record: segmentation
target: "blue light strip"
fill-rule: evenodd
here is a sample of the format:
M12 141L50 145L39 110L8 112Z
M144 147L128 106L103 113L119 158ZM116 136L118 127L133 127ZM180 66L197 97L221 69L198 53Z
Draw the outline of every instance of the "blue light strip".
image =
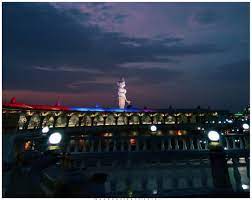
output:
M70 107L69 106L70 110L75 111L80 111L85 112L83 111L99 112L150 112L154 110L143 110L136 108L123 109L117 108L105 108L97 107L99 108L89 107Z

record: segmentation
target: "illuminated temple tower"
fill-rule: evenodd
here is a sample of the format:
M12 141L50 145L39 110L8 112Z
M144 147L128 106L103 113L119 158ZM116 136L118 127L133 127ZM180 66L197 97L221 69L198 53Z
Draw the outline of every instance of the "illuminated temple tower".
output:
M126 85L125 82L124 78L121 78L121 80L117 82L118 90L118 99L119 107L120 109L124 109L125 107L125 103L126 101L129 105L130 104L130 100L129 102L126 97L126 92L127 92L125 88Z

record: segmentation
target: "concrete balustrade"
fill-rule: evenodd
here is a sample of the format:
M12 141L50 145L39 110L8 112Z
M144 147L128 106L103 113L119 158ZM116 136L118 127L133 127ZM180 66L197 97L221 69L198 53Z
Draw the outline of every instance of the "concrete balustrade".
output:
M203 137L197 138L199 137L181 136L159 136L155 138L145 137L138 136L133 139L130 137L112 138L114 137L93 137L87 138L80 140L75 140L71 139L67 145L66 152L120 152L134 152L157 151L203 151L208 150L208 144L209 142L207 138ZM225 150L240 150L249 148L246 143L247 137L245 136L236 136L232 137L230 136L223 136L221 142Z
M232 136L223 136L223 140L222 138L221 143L226 150L230 150L247 149L249 148L249 136L247 135L234 135Z
M158 171L153 169L145 169L144 172L136 171L133 169L129 171L121 170L116 170L111 173L105 184L105 190L107 194L115 194L113 195L119 194L127 196L130 191L133 194L140 194L143 192L153 195L163 193L167 193L176 191L187 190L194 190L196 191L201 189L208 190L213 189L213 185L211 182L211 171L208 165L202 165L206 172L202 174L198 172L198 170L193 169L195 165L188 165L183 169L176 169L176 165L174 166L170 166L169 169L164 169L160 168ZM190 175L189 175L183 171L190 171ZM209 178L210 182L206 182Z

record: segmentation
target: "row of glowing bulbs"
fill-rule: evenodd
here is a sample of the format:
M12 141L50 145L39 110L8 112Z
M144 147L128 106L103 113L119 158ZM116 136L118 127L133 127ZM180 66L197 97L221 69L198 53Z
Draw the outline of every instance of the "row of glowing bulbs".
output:
M62 136L59 132L55 132L50 135L48 140L50 144L59 144L62 138ZM208 138L212 141L218 141L220 138L220 136L218 132L212 130L208 132ZM157 127L155 125L151 125L153 126L150 126L150 130L153 132L157 131ZM49 131L49 126L48 128L47 126L42 129L42 133L48 133ZM242 125L243 129L247 130L249 129L249 125L245 123L245 124Z

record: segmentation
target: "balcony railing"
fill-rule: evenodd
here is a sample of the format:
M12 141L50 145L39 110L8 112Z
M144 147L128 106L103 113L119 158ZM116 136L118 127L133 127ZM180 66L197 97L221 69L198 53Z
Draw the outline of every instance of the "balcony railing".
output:
M196 136L189 135L191 136L148 136L126 137L90 137L70 139L69 143L66 146L66 152L72 153L87 152L135 152L158 151L181 151L196 150L201 151L208 150L209 139L205 136L200 135ZM225 136L223 135L220 142L225 150L248 149L249 147L249 139L248 135L239 135Z

